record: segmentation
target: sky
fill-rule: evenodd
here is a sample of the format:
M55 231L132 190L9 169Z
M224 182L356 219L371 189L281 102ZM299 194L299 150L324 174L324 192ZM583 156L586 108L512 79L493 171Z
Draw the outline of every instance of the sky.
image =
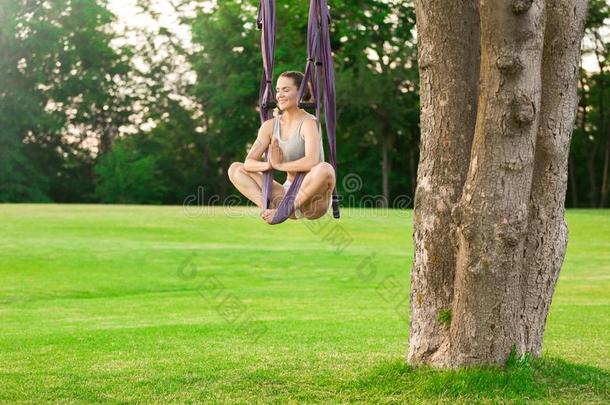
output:
M141 28L154 27L161 25L170 28L172 32L186 44L190 44L190 33L188 27L182 26L179 22L175 11L170 0L152 0L149 2L159 14L159 21L155 20L145 15L139 13L140 9L136 5L136 0L109 0L109 8L118 18L118 27L125 27Z

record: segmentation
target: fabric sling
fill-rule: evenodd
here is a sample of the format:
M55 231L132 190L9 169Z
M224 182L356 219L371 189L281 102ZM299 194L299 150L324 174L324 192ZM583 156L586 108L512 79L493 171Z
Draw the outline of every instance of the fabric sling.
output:
M323 101L330 162L337 174L336 149L336 104L334 66L332 56L330 41L330 16L327 0L310 0L307 37L308 54L304 77L298 92L299 108L313 108L319 123L321 102L320 91L323 90L324 99ZM274 60L276 31L275 0L259 0L257 26L261 31L261 45L263 69L259 92L259 112L261 123L272 118L272 111L277 105L272 81ZM277 209L271 224L278 224L283 222L294 212L294 202L304 179L305 172L298 172ZM273 178L273 169L263 172L263 209L269 208L271 203ZM336 184L332 194L332 201L333 217L338 219L340 215ZM301 101L309 82L311 83L314 103L307 103ZM264 153L264 159L268 161L270 149Z

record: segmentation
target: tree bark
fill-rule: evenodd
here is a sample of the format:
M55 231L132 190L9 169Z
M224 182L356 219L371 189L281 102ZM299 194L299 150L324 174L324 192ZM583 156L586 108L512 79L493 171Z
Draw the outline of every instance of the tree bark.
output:
M578 104L577 87L579 75L580 43L584 29L586 1L555 0L547 2L547 19L542 71L543 85L540 125L538 129L534 172L529 205L529 220L524 253L524 265L521 275L521 286L523 305L522 321L525 345L524 350L537 356L541 354L543 335L547 317L556 283L564 258L567 242L567 225L564 219L564 206L567 186L568 160L572 133Z
M522 342L519 335L519 285L519 274L524 233L527 226L527 207L533 171L534 149L540 108L542 51L544 24L544 1L530 1L528 10L518 13L504 0L481 1L481 90L479 98L479 111L468 175L462 198L453 211L458 228L459 247L454 289L453 320L451 327L451 364L501 363L509 353L513 344Z
M414 231L415 253L412 276L409 361L445 367L457 367L474 364L504 364L510 352L540 354L545 321L558 273L564 257L566 229L564 218L568 154L577 101L578 62L586 10L586 0L481 0L478 3L437 1L416 2L420 62L422 143L415 200ZM480 34L480 68L474 61L478 59L477 45ZM459 42L470 38L469 46Z
M451 209L459 199L466 174L476 117L479 71L479 17L477 0L456 1L432 0L419 0L415 3L418 34L418 61L420 76L421 131L420 154L414 203L414 239L415 253L411 281L409 361L414 362L434 362L445 357L448 347L449 330L446 324L438 320L447 314L453 301L453 282L456 260L455 228L451 219Z

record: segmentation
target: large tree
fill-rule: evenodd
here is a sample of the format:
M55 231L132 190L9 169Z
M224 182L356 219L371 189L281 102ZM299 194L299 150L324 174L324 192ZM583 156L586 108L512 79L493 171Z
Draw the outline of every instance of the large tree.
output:
M540 355L544 328L556 281L564 258L567 236L564 214L568 155L576 108L580 44L584 29L587 0L418 0L416 4L421 100L421 148L415 199L414 231L415 255L412 276L409 361L445 367L456 367L473 364L503 364L511 353Z

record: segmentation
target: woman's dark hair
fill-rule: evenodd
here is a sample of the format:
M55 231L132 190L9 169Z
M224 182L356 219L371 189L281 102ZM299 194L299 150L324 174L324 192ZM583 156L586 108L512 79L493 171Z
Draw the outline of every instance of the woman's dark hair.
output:
M292 79L298 89L299 89L304 79L304 74L298 71L285 71L278 77L287 77ZM313 101L311 91L311 85L309 84L306 88L304 92L303 99L306 102Z

